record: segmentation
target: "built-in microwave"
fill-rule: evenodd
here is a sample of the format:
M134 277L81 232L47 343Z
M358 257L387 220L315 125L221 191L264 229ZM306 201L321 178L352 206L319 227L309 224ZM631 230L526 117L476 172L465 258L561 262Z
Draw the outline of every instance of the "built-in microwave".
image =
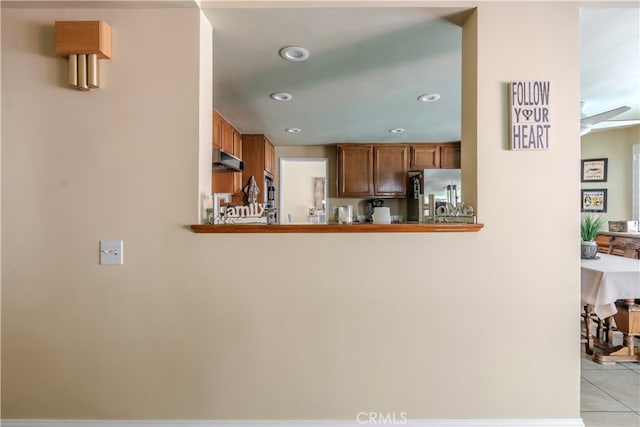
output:
M277 224L277 210L275 207L275 187L273 183L273 179L269 177L265 176L264 189L264 196L265 210L268 224Z
M267 209L271 209L275 207L275 189L272 177L265 176L264 189L265 189L264 194L264 201Z

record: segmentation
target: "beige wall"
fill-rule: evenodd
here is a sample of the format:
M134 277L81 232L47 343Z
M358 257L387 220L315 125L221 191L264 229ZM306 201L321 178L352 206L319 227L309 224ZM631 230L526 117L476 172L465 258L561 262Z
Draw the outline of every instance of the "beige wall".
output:
M212 154L212 123L213 87L212 73L213 69L213 40L212 27L206 16L201 12L199 26L200 30L199 45L199 85L198 89L199 101L199 150L198 154L199 162L198 168L199 172L199 217L195 218L193 222L206 223L207 209L212 208L211 189L212 178L210 169Z
M0 336L1 338L2 312L1 308L2 292L2 250L1 252L2 244L2 189L2 120L2 113L1 102L0 105ZM2 40L1 33L2 9L0 6L0 47ZM0 82L1 82L2 71L1 51L0 54ZM0 366L0 385L2 382L2 375L1 363ZM2 85L0 84L0 100L2 97ZM0 403L2 400L2 389L0 386ZM1 354L2 345L0 339L0 356ZM1 415L1 404L0 406L0 417Z
M197 10L5 9L2 16L2 220L2 415L7 418L228 419L354 419L358 411L406 412L408 418L575 418L579 417L578 228L579 149L578 120L578 7L572 4L479 2L477 14L477 93L466 94L464 103L477 102L477 193L479 218L486 228L471 234L197 235L186 227L198 217L199 89L198 62L199 18ZM87 94L64 88L64 64L52 51L52 23L57 19L106 19L114 29L114 58L102 64L104 87ZM506 82L519 79L549 79L552 83L552 150L541 152L506 151ZM101 266L97 264L99 239L124 239L125 265ZM522 17L526 17L527 53L522 52Z
M582 183L582 188L589 189L607 188L607 218L611 220L627 220L634 219L632 213L632 145L640 143L640 125L631 127L603 131L595 131L582 136L581 159L608 158L608 171L607 182L591 183Z

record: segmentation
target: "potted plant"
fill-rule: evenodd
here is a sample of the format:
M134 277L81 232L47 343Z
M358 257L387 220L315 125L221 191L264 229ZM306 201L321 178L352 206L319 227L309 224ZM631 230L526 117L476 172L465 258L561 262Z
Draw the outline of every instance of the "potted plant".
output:
M588 259L594 258L597 254L597 245L594 238L603 230L606 223L605 217L596 215L584 214L581 223L581 237L582 241L581 246L581 257Z

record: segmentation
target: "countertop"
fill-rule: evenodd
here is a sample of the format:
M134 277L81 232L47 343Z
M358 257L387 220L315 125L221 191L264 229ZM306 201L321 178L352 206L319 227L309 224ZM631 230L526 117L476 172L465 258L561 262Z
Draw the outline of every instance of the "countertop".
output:
M457 223L414 223L402 222L404 223L381 224L365 223L343 224L332 223L328 224L273 224L269 225L261 224L235 224L213 225L209 224L197 225L191 225L191 229L196 233L385 233L402 232L406 233L443 232L477 232L485 226L481 224Z

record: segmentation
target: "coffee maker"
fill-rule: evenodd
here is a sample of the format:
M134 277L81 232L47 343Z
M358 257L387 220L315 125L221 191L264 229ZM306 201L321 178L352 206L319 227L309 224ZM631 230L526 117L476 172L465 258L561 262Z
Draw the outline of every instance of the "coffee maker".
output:
M372 222L372 216L376 207L384 207L384 200L382 199L369 199L368 202L368 213L367 220L368 222Z

